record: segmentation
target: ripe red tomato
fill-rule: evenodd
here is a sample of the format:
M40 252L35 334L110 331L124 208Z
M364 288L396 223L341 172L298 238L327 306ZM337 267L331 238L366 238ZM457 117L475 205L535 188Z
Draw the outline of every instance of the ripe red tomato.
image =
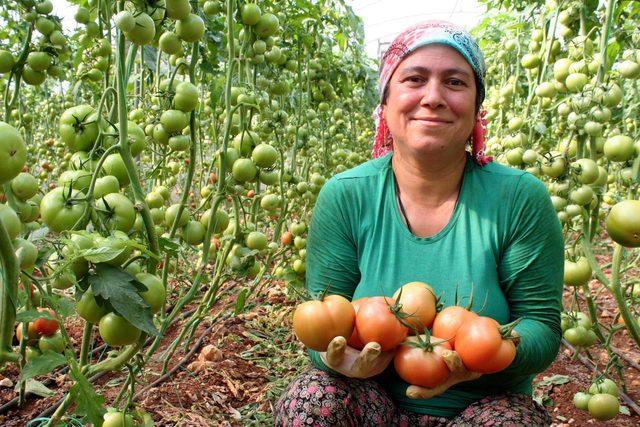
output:
M410 334L412 334L424 332L423 327L431 328L436 314L436 307L437 301L433 290L428 284L421 282L409 282L396 291L392 297L402 305L401 311L411 317L404 319L410 327Z
M449 342L455 350L455 342L457 333L462 324L478 316L477 314L459 306L450 306L445 308L435 317L432 329L433 335L440 337L449 341Z
M376 342L380 344L383 351L391 350L404 341L408 333L408 328L401 323L396 316L393 310L396 302L393 298L381 297L371 297L366 300L359 309L356 319L356 327L363 343Z
M503 370L509 366L515 357L516 353L515 345L512 340L504 340L499 329L500 325L497 321L488 317L478 316L463 324L457 332L455 340L455 349L459 355L464 365L471 371L485 374L498 372Z
M339 335L346 338L351 336L353 330L355 318L355 312L350 302L345 298L339 295L328 295L321 301L316 300L303 302L297 306L293 316L293 324L295 333L299 340L304 343L307 347L317 351L326 351L330 341Z
M43 335L48 336L52 335L58 330L59 326L57 321L53 319L39 318L34 321L34 329L37 334L41 336ZM48 312L51 316L55 317L55 313L53 310L46 308L42 308L37 311L44 312Z
M400 345L398 348L394 357L394 365L397 372L402 379L413 385L432 388L442 384L446 381L450 373L449 369L441 355L443 350L447 349L451 350L451 345L447 342L439 338L431 336L430 341L432 344L425 349L411 345ZM418 342L417 337L409 337L406 341Z

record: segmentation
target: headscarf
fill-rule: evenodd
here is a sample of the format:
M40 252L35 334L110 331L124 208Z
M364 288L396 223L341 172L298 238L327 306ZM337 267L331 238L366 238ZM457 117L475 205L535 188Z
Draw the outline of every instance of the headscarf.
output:
M430 44L443 44L453 48L461 54L471 67L474 73L477 89L476 106L477 116L472 135L472 155L480 166L485 165L493 159L484 155L484 143L486 120L484 119L485 111L479 111L485 96L485 86L484 82L486 71L483 54L469 33L463 28L445 21L430 20L408 28L394 39L382 59L379 76L379 89L380 103L373 114L376 121L376 134L371 157L380 157L393 149L393 140L389 130L382 116L382 103L388 83L393 73L404 58L417 49Z

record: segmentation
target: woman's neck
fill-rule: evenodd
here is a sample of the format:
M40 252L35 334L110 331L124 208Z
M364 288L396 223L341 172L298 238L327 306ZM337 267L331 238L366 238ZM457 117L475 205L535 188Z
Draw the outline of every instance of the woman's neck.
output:
M466 163L466 152L463 152L451 159L442 159L425 161L404 155L396 148L392 158L392 166L403 200L408 199L419 205L427 208L438 207L447 202L457 198Z

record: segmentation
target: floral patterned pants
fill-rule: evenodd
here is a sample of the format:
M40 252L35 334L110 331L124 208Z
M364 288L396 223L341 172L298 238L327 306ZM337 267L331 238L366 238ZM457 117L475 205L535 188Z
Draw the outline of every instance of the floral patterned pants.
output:
M274 413L275 425L288 427L309 426L314 427L337 426L398 426L402 427L425 426L431 427L456 426L545 426L551 425L551 418L546 409L537 403L529 396L521 394L507 394L487 397L471 405L453 419L413 413L397 408L381 385L372 380L347 379L312 367L302 374L291 383L277 402Z

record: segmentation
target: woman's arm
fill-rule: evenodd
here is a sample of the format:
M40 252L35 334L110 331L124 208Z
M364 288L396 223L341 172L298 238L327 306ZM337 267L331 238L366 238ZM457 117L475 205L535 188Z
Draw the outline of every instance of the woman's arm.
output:
M319 194L313 212L307 240L307 258L306 285L310 294L315 295L324 291L328 294L339 294L351 299L360 278L357 256L357 249L354 236L353 224L350 218L355 218L357 214L349 211L356 208L353 203L349 203L349 198L343 183L339 179L334 177L325 184ZM308 350L314 366L323 370L335 372L324 364L319 354L312 350Z
M326 290L328 294L339 294L351 299L360 277L354 231L351 219L358 214L349 210L357 208L349 201L343 181L333 177L322 187L312 213L312 217L307 240L307 261L306 284L308 291L312 294L316 294Z
M558 352L561 338L560 315L562 308L563 255L564 247L561 228L548 194L543 184L531 175L525 174L520 179L514 193L514 199L511 205L508 236L499 266L500 281L509 305L511 320L523 318L515 329L521 338L514 362L504 372L513 372L521 375L534 374L542 371L553 362Z

